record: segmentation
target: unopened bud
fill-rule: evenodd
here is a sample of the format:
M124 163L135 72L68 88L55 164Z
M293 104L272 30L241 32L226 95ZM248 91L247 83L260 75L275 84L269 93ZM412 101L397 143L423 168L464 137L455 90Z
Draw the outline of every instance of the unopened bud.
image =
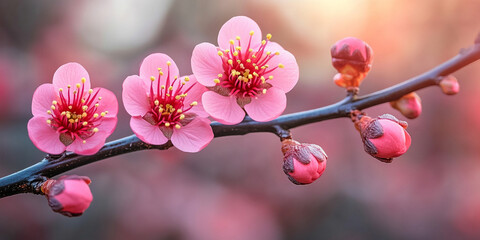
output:
M399 120L389 114L385 114L375 118L371 118L360 114L355 117L355 126L359 131L364 144L364 148L367 153L383 162L391 163L394 157L398 157L405 153L408 149L411 143L411 137L405 129L407 128L407 123Z
M412 92L408 94L403 96L399 99L395 101L390 102L390 104L393 108L398 110L402 115L410 119L412 119L416 118L421 114L422 110L421 100L419 96L414 92Z
M352 37L348 37L338 41L332 46L331 50L332 64L339 73L334 78L335 83L339 86L344 87L348 89L353 88L358 88L360 84L370 70L373 59L373 52L369 45L362 40Z
M93 197L88 185L91 181L88 177L73 175L61 176L58 180L49 179L42 184L41 189L47 198L49 205L52 209L54 211L69 217L82 215L85 210L89 207Z
M283 170L292 183L300 185L312 183L322 175L326 167L327 155L320 146L313 144L300 143L290 139L282 140L282 151L284 155L284 159Z
M453 95L458 93L459 91L459 84L456 78L452 75L449 75L445 77L439 82L440 89L441 87L442 92L448 95Z

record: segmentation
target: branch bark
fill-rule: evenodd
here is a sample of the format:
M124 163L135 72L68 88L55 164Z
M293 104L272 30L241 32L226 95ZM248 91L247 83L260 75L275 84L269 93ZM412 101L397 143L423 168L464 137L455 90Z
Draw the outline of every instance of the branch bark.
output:
M269 122L256 122L247 116L242 122L236 125L224 125L214 121L211 124L215 137L219 137L235 135L243 135L255 132L271 132L283 139L290 137L289 129L308 124L336 118L349 117L352 110L361 110L384 103L396 100L408 93L437 84L442 78L480 59L480 33L473 46L467 49L462 49L459 54L429 71L391 87L360 97L350 94L344 99L338 102L324 107L280 116L276 119ZM46 179L76 168L88 164L122 154L143 150L152 149L165 150L173 146L170 142L162 145L152 145L144 143L134 135L123 138L106 143L98 153L90 156L83 156L68 152L58 156L48 155L38 163L0 179L0 198L21 193L28 193L41 194L40 186Z

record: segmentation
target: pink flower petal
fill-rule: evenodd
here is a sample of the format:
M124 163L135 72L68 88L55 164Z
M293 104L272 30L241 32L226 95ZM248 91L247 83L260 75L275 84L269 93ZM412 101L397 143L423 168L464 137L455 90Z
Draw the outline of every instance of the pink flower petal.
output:
M142 116L146 114L150 109L150 104L147 95L147 90L143 80L137 76L130 76L125 79L123 84L123 88L122 97L124 106L127 112L132 116Z
M51 110L52 101L54 100L58 100L58 96L55 91L54 85L52 84L43 84L37 88L33 95L32 106L32 114L35 116L40 116L48 118L50 118L50 116L47 112L47 110Z
M140 77L147 83L148 81L148 86L150 86L150 78L153 76L155 79L154 85L156 90L156 84L159 84L158 78L159 76L159 72L158 68L160 68L164 74L161 78L161 82L164 84L166 80L169 72L170 76L170 82L172 82L175 76L179 78L179 72L178 68L175 63L168 55L160 53L155 53L146 57L143 61L140 68ZM169 67L167 64L168 60L171 64Z
M59 154L65 151L66 147L59 139L59 134L52 128L47 124L47 118L43 117L34 116L33 118L29 120L27 128L28 128L28 133L31 140L36 147L42 151L52 154Z
M202 96L203 106L206 112L216 120L221 123L230 125L238 123L242 121L245 116L245 113L242 108L238 105L234 96L222 96L216 93L211 91L206 91Z
M100 130L87 139L85 139L85 143L83 143L83 139L77 137L67 148L68 151L71 151L81 155L92 155L98 152L104 145L107 137L111 135L115 128L117 123L117 118L102 118L99 126L97 128Z
M85 91L88 91L91 87L90 82L89 75L85 68L81 65L75 62L71 62L63 65L58 68L53 77L53 84L55 87L55 91L58 92L58 89L61 88L64 90L64 96L67 96L68 85L70 85L72 89L76 89L76 84L82 84L81 79L84 78L86 79L84 86Z
M218 78L218 74L223 74L224 72L222 65L222 60L218 55L218 51L217 47L209 43L201 43L196 46L193 51L191 60L192 72L196 77L198 82L205 86L214 86L215 84L213 80Z
M286 96L284 92L278 88L272 87L267 90L266 94L261 94L257 95L257 98L252 98L252 101L244 107L247 113L252 119L256 121L263 122L272 120L276 118L282 114L286 106Z
M132 117L130 121L130 125L133 131L139 139L140 139L144 142L149 143L147 144L160 145L166 143L168 140L159 128L160 127L152 125L140 117Z
M186 152L197 152L201 150L208 145L214 136L213 132L210 125L210 121L205 118L196 117L193 121L179 129L175 128L171 138L173 145L180 150Z
M229 41L234 40L237 44L236 36L240 36L241 46L246 48L248 44L250 37L250 32L253 31L254 33L252 37L250 48L256 50L261 43L262 38L262 34L260 29L256 22L249 18L244 16L236 16L227 21L221 28L219 32L218 39L218 43L221 49L230 49L230 45Z
M99 105L96 112L100 114L102 112L108 111L108 112L105 116L105 118L111 118L115 117L115 119L118 112L118 102L116 97L114 93L107 89L103 88L96 88L95 87L94 92L99 91L97 97L101 97L102 99L98 101Z
M279 55L275 55L267 64L271 67L276 67L281 63L285 68L276 68L275 70L268 74L268 76L272 75L274 79L267 81L275 87L282 89L285 93L290 91L294 87L298 81L299 77L299 68L295 58L290 52L284 50L274 49L269 49L267 43L267 51L277 52L281 53ZM267 76L264 77L267 78Z

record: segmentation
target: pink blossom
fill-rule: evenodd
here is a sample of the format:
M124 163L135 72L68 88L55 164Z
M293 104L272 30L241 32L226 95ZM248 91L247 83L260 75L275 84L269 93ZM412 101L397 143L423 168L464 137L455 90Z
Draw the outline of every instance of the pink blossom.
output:
M300 143L291 139L287 139L282 142L282 151L284 155L284 161L283 170L288 176L290 181L296 184L309 184L313 182L321 176L325 170L326 166L327 155L319 145Z
M266 34L266 40L262 40L262 34L258 25L250 18L243 16L237 16L226 22L219 31L218 40L218 47L208 43L201 43L194 48L191 63L193 72L199 83L211 89L202 95L203 104L206 112L219 122L226 124L236 124L242 121L245 116L245 112L255 121L270 121L281 115L286 106L286 98L285 93L290 91L298 81L299 71L295 57L276 43L270 41L272 34Z
M133 75L126 78L123 84L123 102L128 113L132 116L130 125L134 133L143 141L150 144L159 145L163 144L170 140L175 147L185 152L197 152L203 149L213 138L213 132L210 126L210 120L208 120L208 114L204 111L200 100L202 95L207 89L200 84L197 84L196 78L192 75L178 78L179 71L175 63L169 56L159 53L155 53L146 57L140 67L140 76Z
M73 175L69 176L63 176L56 180L49 179L42 185L41 189L45 194L48 200L49 205L53 211L58 212L69 217L82 215L85 210L89 207L93 199L93 197L89 187L91 180L87 177Z
M67 63L58 68L53 77L53 84L44 84L38 87L33 95L32 106L32 112L34 116L28 123L28 130L29 136L36 147L45 152L52 154L59 154L67 150L83 155L91 155L96 153L104 144L107 137L114 131L117 121L118 104L115 95L107 89L101 88L91 89L89 76L87 71L78 63Z
M407 131L406 132L407 123L399 120L389 114L385 114L374 119L367 116L362 116L355 124L361 135L365 150L369 154L383 162L391 162L393 158L403 155L408 149L411 143L411 138Z
M390 105L394 108L398 110L404 116L410 119L412 119L416 118L421 114L422 110L421 100L419 96L414 92L412 92L408 94L403 96L399 99L395 101L390 102Z
M455 76L451 75L449 75L445 77L440 80L439 85L443 93L447 95L454 95L458 93L460 89L460 87L458 81Z

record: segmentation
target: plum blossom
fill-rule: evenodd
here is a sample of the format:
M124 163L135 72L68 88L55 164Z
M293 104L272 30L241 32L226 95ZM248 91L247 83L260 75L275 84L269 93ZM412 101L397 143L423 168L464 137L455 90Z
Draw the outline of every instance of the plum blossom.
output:
M179 71L173 60L167 55L160 53L155 53L146 57L141 65L139 75L133 75L126 78L123 84L123 102L127 111L131 116L130 125L134 133L143 141L150 144L159 145L163 144L170 140L175 147L185 152L197 152L203 149L213 138L213 132L210 126L210 120L207 118L208 114L204 111L200 100L202 93L206 91L205 87L197 83L196 78L192 75L190 76L178 77Z
M49 179L43 183L41 189L46 196L49 204L53 211L57 212L69 217L82 215L85 210L89 207L93 199L92 194L88 185L92 182L88 177L73 175L64 175L57 180Z
M299 185L309 184L312 183L322 175L326 168L327 156L323 149L319 146L314 144L300 143L291 139L282 140L282 151L284 155L284 161L283 168L284 172L292 183Z
M107 137L114 131L117 121L118 104L115 95L109 90L102 88L90 89L90 81L88 73L79 63L67 63L58 68L54 75L52 84L44 84L38 87L33 95L32 106L32 113L34 116L28 123L28 133L30 138L36 147L45 152L52 154L59 154L67 150L83 155L91 155L96 153L104 144Z
M218 47L208 43L201 43L194 48L191 61L192 70L198 82L210 89L202 95L203 104L206 112L216 120L224 124L236 124L242 121L245 116L245 112L255 121L270 121L281 115L286 106L286 97L285 93L290 91L298 81L299 71L295 57L276 43L271 41L272 34L266 34L266 40L262 40L262 33L256 22L246 16L237 16L229 20L221 27L218 37Z

